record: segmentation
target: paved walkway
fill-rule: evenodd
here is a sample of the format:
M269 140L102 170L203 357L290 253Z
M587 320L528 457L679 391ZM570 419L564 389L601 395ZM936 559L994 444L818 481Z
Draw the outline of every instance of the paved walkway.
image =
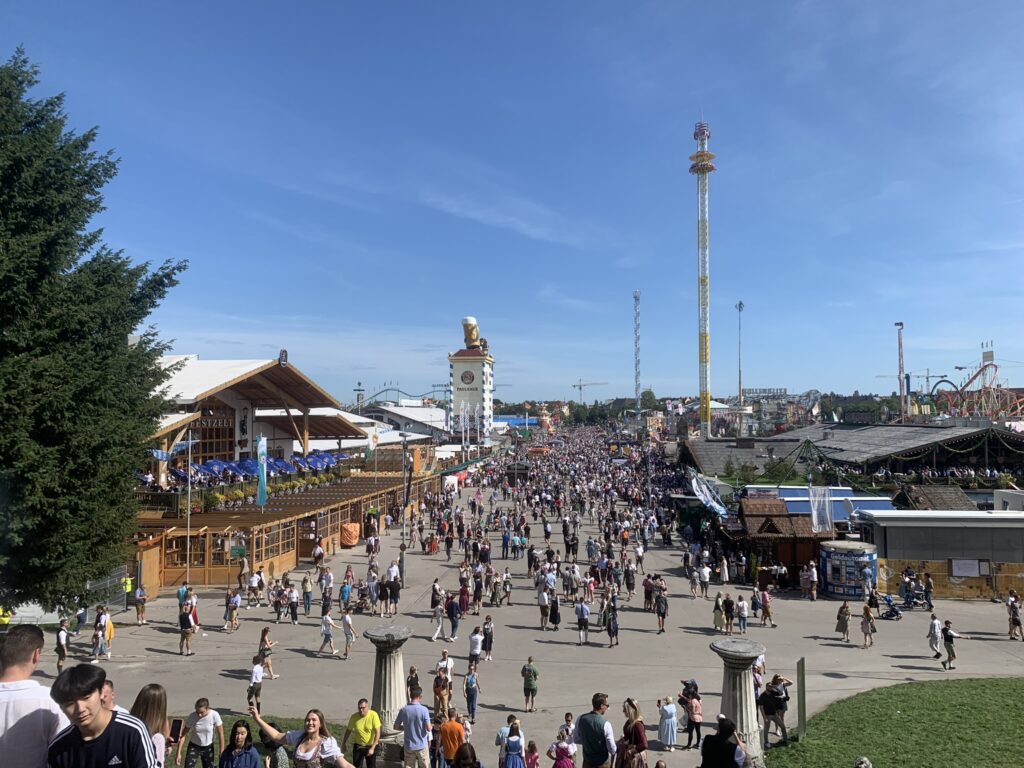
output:
M571 608L564 611L560 632L541 632L532 583L525 578L525 560L508 561L516 578L513 606L489 610L496 622L494 662L481 662L479 711L473 739L487 768L495 766L494 733L512 711L520 714L526 735L543 751L553 738L565 712L584 713L594 691L606 691L612 699L611 720L618 735L622 727L619 704L627 695L638 699L651 732L651 762L662 757L671 766L696 766L700 760L693 752L657 753L655 699L678 693L681 679L693 677L700 682L706 720L713 723L720 704L721 663L708 646L712 639L712 601L692 600L680 574L678 549L654 548L646 558L647 569L669 574L670 606L666 635L657 635L655 615L642 612L642 594L620 610L620 647L606 648L606 636L591 634L592 646L578 647ZM221 631L222 593L213 591L200 600L199 612L207 633L194 639L195 657L179 657L175 599L169 595L149 604L150 624L136 628L131 613L118 616L113 659L103 665L116 684L120 704L129 707L142 684L157 681L167 688L173 713L187 713L196 697L207 696L230 724L230 712L244 712L246 686L261 627L272 625L272 638L280 642L272 661L280 679L264 682L263 712L299 717L310 707L322 708L331 722L343 722L355 709L357 699L371 693L374 648L360 633L383 620L356 614L354 620L360 639L350 660L314 656L319 644L319 606L297 626L274 623L271 609L241 610L241 629L232 635ZM773 602L778 629L750 626L749 637L766 644L768 671L795 679L796 660L806 657L809 714L859 691L905 681L1018 674L1024 663L1024 642L1007 640L1005 608L993 603L939 601L937 614L974 639L960 641L957 671L946 673L930 655L926 639L928 612L907 612L900 622L879 621L874 649L862 650L856 621L852 621L852 644L841 643L833 632L837 601L804 601L782 597ZM484 617L465 617L456 643L430 642L429 589L437 575L448 589L457 585L457 563L415 552L408 557L407 587L402 594L402 621L414 629L414 637L403 647L406 666L417 665L424 688L430 690L432 667L445 647L455 659L459 677L465 672L469 634ZM531 654L540 673L536 713L522 714L520 667ZM328 561L338 578L350 562L358 576L365 574L365 556L353 549ZM382 566L397 556L398 534L383 537ZM42 675L53 676L55 657L46 655ZM452 699L462 711L465 699L458 692ZM793 701L790 720L795 724L797 704ZM86 649L85 634L74 645ZM584 525L582 541L593 528Z

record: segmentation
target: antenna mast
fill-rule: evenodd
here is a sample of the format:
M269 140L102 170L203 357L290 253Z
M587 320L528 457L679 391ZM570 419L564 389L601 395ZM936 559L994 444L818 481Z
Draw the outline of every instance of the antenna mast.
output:
M633 292L634 306L634 359L635 391L637 417L639 420L639 412L641 408L641 379L640 356L640 303L641 293L638 289Z

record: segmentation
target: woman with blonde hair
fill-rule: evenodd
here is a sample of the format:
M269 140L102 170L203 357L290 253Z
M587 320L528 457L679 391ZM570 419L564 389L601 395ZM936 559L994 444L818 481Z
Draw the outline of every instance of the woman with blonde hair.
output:
M626 717L621 742L621 748L617 750L615 762L616 768L646 768L647 764L646 752L648 748L645 726L642 713L636 700L630 697L626 699L623 705L623 712Z
M130 714L140 720L145 726L153 742L160 767L164 764L165 757L167 753L167 739L169 735L169 730L167 718L167 697L165 688L158 684L146 684L139 692L130 710Z
M863 648L867 648L874 645L873 635L876 631L876 626L875 619L871 612L871 608L867 605L864 605L861 621L861 630L864 637L864 641Z
M675 700L669 695L663 699L659 699L657 703L659 708L659 723L658 727L659 739L664 747L670 752L674 751L677 740L678 716Z

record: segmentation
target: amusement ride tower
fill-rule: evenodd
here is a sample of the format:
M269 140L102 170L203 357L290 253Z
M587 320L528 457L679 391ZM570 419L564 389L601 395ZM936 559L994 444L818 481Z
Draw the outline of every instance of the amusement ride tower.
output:
M709 279L708 176L717 169L713 163L715 155L707 150L710 133L708 124L702 121L695 124L694 137L697 142L697 152L689 158L692 162L688 172L697 176L698 200L697 238L698 244L698 294L699 316L699 343L700 435L704 440L711 436L710 348L709 329Z

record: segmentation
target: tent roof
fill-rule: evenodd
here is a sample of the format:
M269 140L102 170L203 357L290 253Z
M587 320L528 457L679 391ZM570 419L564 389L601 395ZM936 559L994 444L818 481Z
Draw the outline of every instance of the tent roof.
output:
M443 408L427 407L381 405L375 404L367 410L377 411L392 415L403 421L414 421L442 431L446 431L447 415Z
M1010 527L1017 528L1024 527L1024 512L1016 511L974 511L952 510L893 510L883 511L858 509L857 514L861 521L874 523L883 527L933 528L938 527L957 527L974 528L983 527L1006 528Z
M199 418L201 414L197 412L195 413L181 413L165 414L160 417L157 431L151 436L154 439L173 434Z
M331 408L315 408L310 410L308 421L310 438L326 439L351 438L364 438L368 436L366 430L356 426L346 419L340 410ZM291 417L286 409L257 409L254 416L255 421L267 424L283 431L290 431L293 420L297 427L302 428L302 414L291 413Z
M341 403L303 374L295 366L276 359L266 360L200 360L197 355L161 357L161 364L167 367L177 365L163 389L168 397L181 405L193 404L229 388L256 407L290 407L298 409L329 407L340 409Z

